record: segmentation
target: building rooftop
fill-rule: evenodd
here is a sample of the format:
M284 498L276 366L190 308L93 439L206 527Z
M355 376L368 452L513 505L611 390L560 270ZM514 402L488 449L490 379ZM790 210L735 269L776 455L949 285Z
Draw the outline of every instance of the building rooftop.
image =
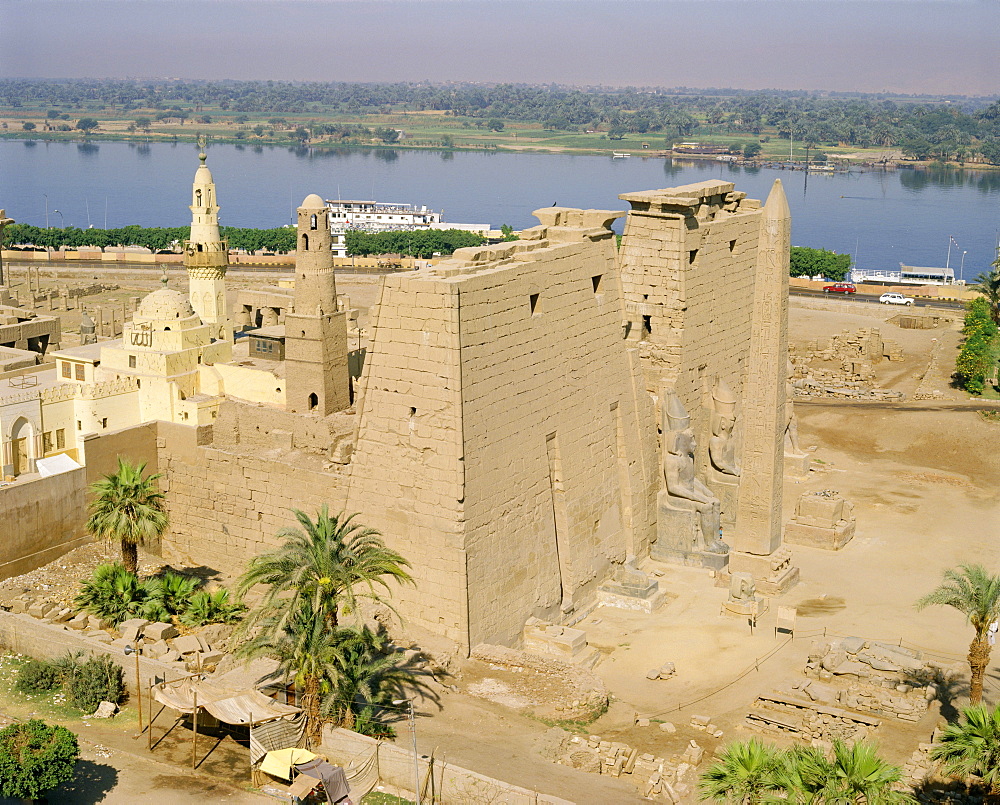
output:
M51 357L77 360L94 361L99 362L101 355L101 351L105 346L112 347L117 347L122 345L122 339L115 339L117 340L99 342L91 344L65 348L54 351L50 353Z

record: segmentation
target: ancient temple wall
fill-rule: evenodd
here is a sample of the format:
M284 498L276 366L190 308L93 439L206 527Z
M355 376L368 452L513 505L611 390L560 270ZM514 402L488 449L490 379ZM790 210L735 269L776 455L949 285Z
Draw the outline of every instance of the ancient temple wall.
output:
M627 218L620 256L626 315L630 327L629 340L639 347L647 388L656 395L665 384L677 393L692 418L692 425L699 441L699 464L705 467L711 392L716 378L724 379L738 396L742 393L749 352L760 225L759 202L745 199L730 182L704 182L680 187L622 195L633 207Z
M399 588L393 597L405 620L444 635L466 646L468 627L464 541L464 478L458 288L454 284L416 273L385 277L373 323L373 341L367 354L358 409L358 438L350 469L349 510L361 512L364 522L382 532L387 543L411 561L416 585Z
M612 562L621 562L632 549L634 539L646 547L652 516L644 495L650 462L640 463L639 429L653 433L651 409L642 410L648 419L640 424L634 394L635 383L621 336L619 292L611 238L602 241L559 244L525 254L523 262L484 271L462 282L463 399L466 441L466 505L469 600L471 642L514 642L529 615L557 620L561 610L579 606L592 597Z
M367 522L385 532L388 541L413 561L417 589L400 591L401 611L408 620L443 633L467 648L481 642L515 643L528 616L559 617L561 609L579 606L594 595L610 564L647 549L655 528L655 424L636 361L622 340L620 291L610 230L552 227L535 229L528 241L492 250L465 250L434 269L385 278L364 375L357 447L352 461L349 508L366 512Z

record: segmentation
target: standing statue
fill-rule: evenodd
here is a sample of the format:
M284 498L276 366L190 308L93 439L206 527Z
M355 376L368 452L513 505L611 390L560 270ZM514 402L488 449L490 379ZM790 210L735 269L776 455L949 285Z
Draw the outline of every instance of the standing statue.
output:
M789 457L802 458L808 455L799 445L798 434L798 424L794 409L794 367L789 359L786 363L786 391L784 443L784 454Z
M712 467L723 475L737 477L741 475L741 469L736 459L736 440L733 435L736 422L736 396L724 380L718 379L712 393L712 410L710 422L711 434L709 441L709 457Z
M729 550L720 539L720 501L704 483L696 477L696 465L695 461L696 441L690 426L690 418L676 394L671 393L663 403L663 473L667 495L666 502L679 509L696 511L699 516L700 536L690 550L722 553Z

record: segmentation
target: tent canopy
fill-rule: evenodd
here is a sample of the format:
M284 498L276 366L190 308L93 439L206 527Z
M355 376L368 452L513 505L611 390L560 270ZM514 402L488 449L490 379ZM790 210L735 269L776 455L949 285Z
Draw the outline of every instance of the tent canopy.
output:
M197 709L206 711L222 722L230 724L256 724L300 713L302 708L280 703L257 690L246 690L235 692L225 690L208 682L185 679L172 683L162 683L153 687L153 696L158 702L180 713L190 714L195 711L195 694L197 694Z

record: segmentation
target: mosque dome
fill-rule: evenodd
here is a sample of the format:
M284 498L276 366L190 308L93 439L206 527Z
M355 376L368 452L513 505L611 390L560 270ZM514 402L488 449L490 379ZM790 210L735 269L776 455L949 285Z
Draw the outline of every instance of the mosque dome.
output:
M150 321L164 321L186 319L195 316L195 312L186 296L177 291L166 288L162 288L146 296L141 302L136 311L135 318Z
M300 207L304 209L322 209L326 206L322 198L314 193L307 196L303 201Z

